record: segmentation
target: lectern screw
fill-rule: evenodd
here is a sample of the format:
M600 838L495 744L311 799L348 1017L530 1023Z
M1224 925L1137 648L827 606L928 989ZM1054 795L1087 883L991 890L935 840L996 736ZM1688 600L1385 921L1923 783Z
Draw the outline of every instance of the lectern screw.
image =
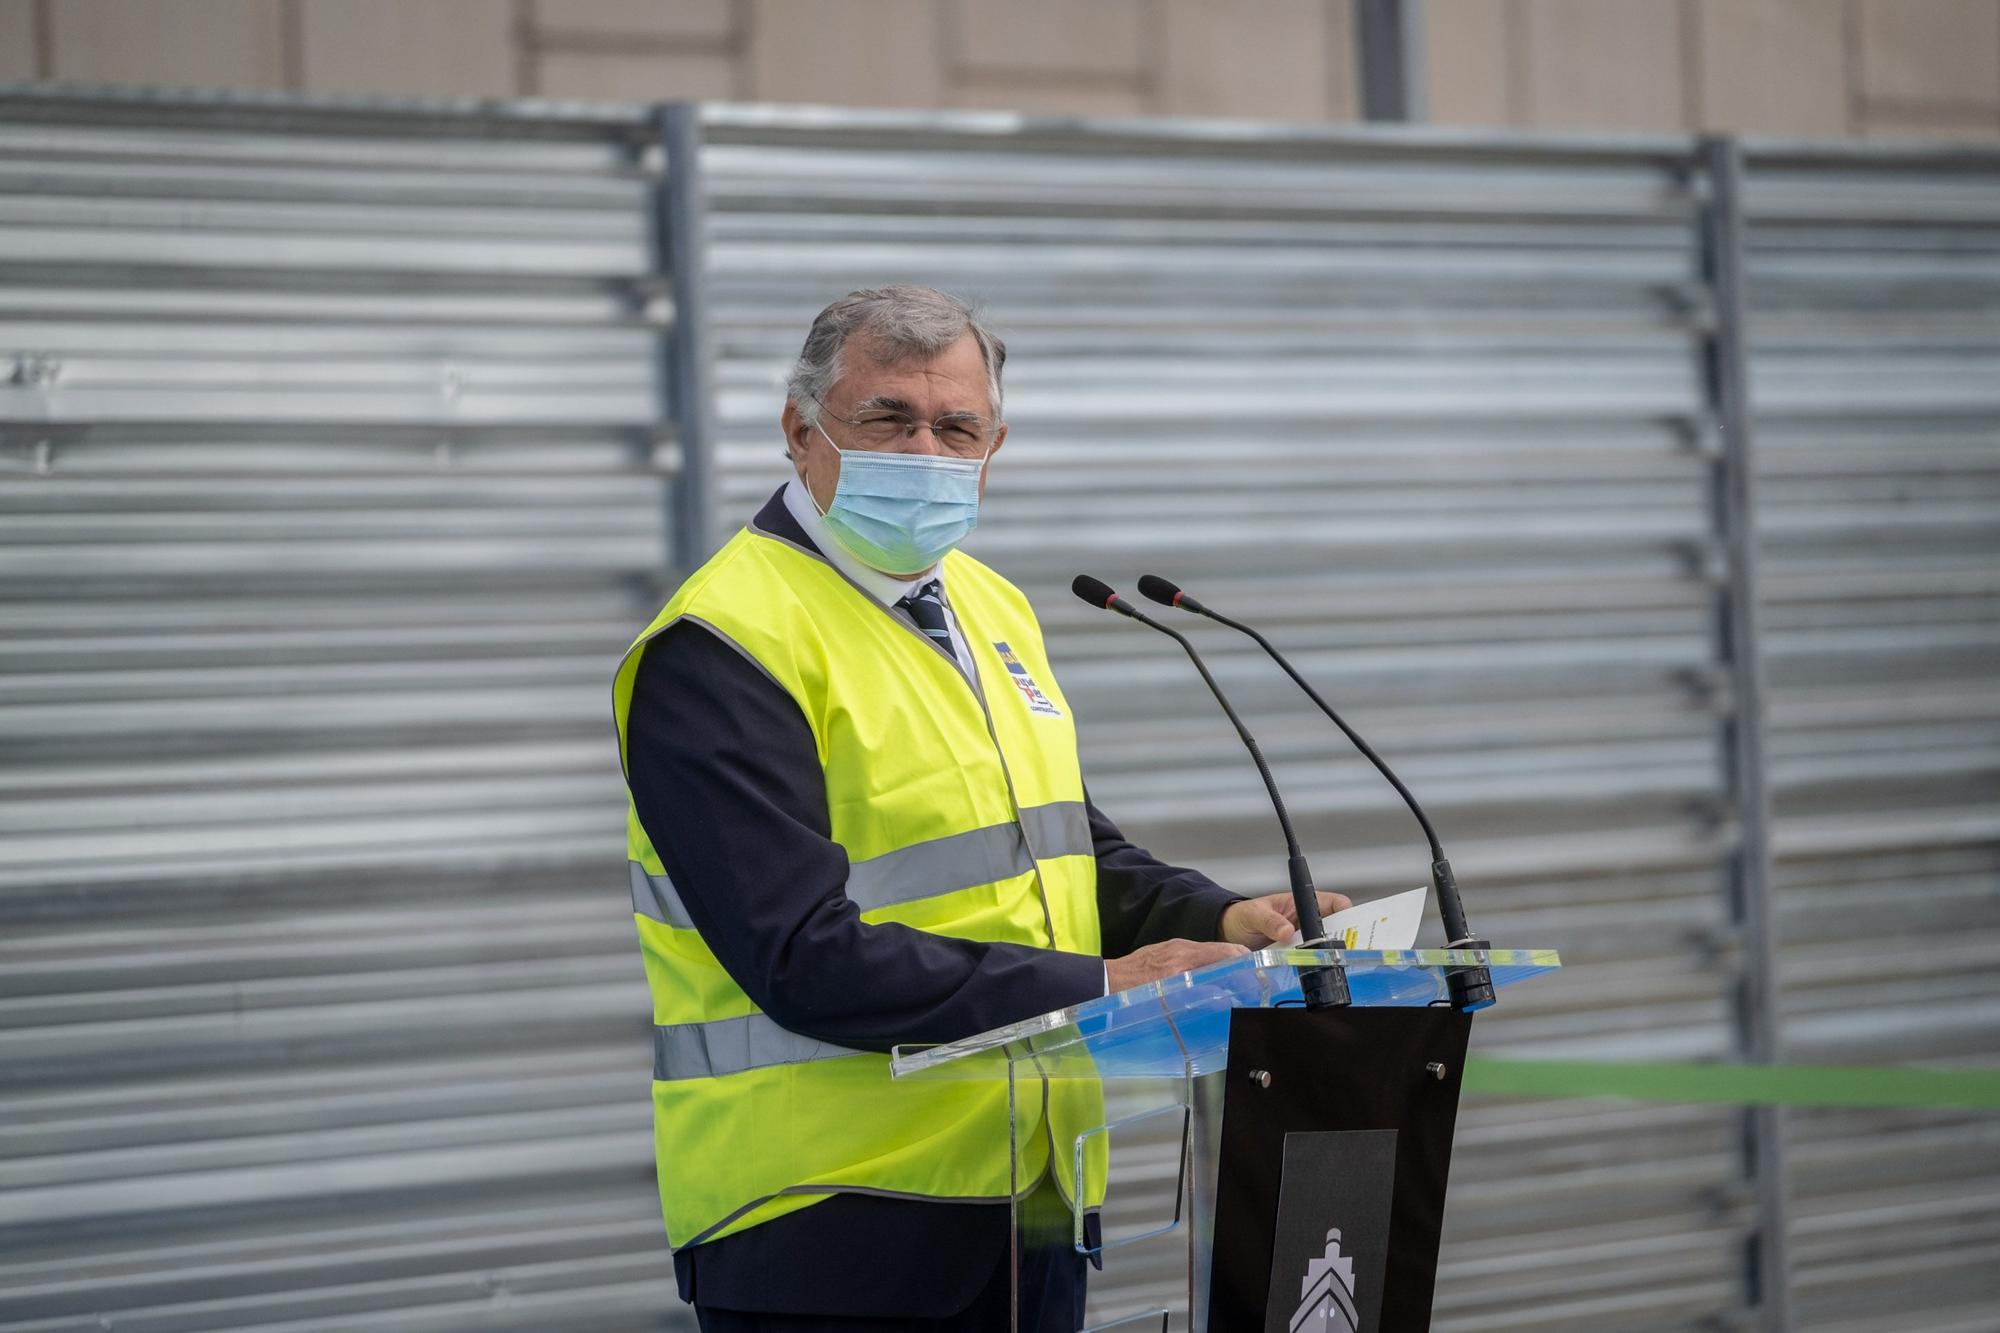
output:
M1443 1081L1446 1077L1448 1070L1445 1064L1433 1061L1426 1065L1427 1072L1437 1081Z
M1249 1077L1251 1081L1261 1088L1269 1088L1272 1081L1271 1072L1261 1069L1254 1069L1249 1071Z

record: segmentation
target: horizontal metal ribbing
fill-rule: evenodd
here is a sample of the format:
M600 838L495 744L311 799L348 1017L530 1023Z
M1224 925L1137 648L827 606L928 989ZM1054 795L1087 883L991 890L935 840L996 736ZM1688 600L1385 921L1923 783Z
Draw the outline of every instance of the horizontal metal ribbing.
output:
M995 824L923 842L850 864L846 895L864 911L923 899L996 882L1033 870L1034 859L1091 854L1092 844L1085 808L1082 802L1054 802L1021 810L1019 823ZM629 862L633 910L640 915L684 930L694 925L669 876L649 873L640 862Z
M127 196L84 238L46 221L9 228L7 338L27 416L0 428L5 517L0 991L17 998L0 1041L1 1209L35 1257L0 1274L0 1325L494 1327L493 1283L533 1267L523 1325L685 1328L643 1199L654 1145L631 1099L632 929L603 898L624 845L624 793L608 761L603 684L673 543L675 439L627 359L656 360L675 283L648 277L654 156L631 134L517 132L508 110L432 116L197 104L154 93L133 107L39 105L0 129L14 215L71 218L96 181ZM1482 1047L1570 1059L1709 1060L1726 1051L1731 954L1677 927L1717 916L1716 721L1730 706L1714 653L1700 338L1713 318L1691 246L1703 186L1686 141L1584 145L1232 127L1104 127L744 108L704 147L721 527L731 528L788 475L768 448L773 381L824 298L908 271L984 292L1035 344L1007 401L1019 441L999 457L1006 493L969 544L1037 607L1100 804L1131 836L1246 892L1281 890L1266 800L1187 663L1067 595L1075 569L1157 570L1272 634L1396 764L1449 831L1494 937L1621 961L1619 988L1581 968L1482 1019ZM2000 1031L1967 968L2000 862L1994 767L1993 323L2000 173L1959 150L1750 148L1756 499L1789 1060L1975 1065ZM1731 1318L1741 1301L1740 1127L1726 1106L1471 1097L1461 1111L1437 1322L1593 1333L1638 1309L1663 1326ZM1990 1116L1974 1109L1791 1107L1801 1326L1984 1328L1999 1230ZM1330 886L1368 897L1416 882L1407 814L1261 654L1219 651L1210 664L1258 728ZM1113 1151L1122 1218L1172 1213L1184 1144L1178 1123ZM1185 1289L1185 1258L1131 1250L1091 1293L1105 1312ZM1892 952L1851 928L1857 902L1907 906ZM1109 1081L1107 1119L1157 1104L1158 1089Z
M666 1081L725 1076L755 1069L866 1054L860 1051L811 1038L782 1027L763 1013L699 1023L654 1026L654 1080Z

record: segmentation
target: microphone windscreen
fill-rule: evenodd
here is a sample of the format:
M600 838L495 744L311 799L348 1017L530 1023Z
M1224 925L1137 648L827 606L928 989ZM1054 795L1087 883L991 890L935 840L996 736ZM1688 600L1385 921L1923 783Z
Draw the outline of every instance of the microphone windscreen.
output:
M1088 575L1080 574L1073 581L1071 587L1074 594L1083 600L1102 609L1107 608L1116 596L1115 590L1100 580Z
M1168 606L1176 605L1175 599L1181 594L1181 590L1177 584L1153 574L1144 574L1139 578L1137 586L1140 593L1154 602Z

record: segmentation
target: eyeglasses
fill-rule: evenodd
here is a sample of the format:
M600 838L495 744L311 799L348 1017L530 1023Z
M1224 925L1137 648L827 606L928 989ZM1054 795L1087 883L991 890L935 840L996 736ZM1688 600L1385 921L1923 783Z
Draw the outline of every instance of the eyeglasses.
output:
M831 412L821 400L815 399L826 415L851 428L863 448L871 450L891 450L913 442L919 430L929 430L945 453L959 457L983 456L999 424L986 417L971 413L948 414L928 423L917 421L905 413L883 409L867 410L850 419Z

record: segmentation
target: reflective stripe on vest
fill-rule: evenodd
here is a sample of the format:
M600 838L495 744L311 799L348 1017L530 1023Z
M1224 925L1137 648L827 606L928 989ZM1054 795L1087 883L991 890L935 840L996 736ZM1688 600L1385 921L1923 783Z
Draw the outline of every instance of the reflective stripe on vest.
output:
M787 1030L760 1012L733 1018L654 1027L654 1079L660 1081L727 1076L759 1068L858 1055L866 1053Z
M864 912L1006 879L1035 869L1035 860L1094 853L1086 809L1082 802L1053 802L1021 810L1019 823L996 824L924 842L850 865L845 894ZM629 862L633 910L640 915L680 929L693 929L693 923L669 877L650 874L640 862Z

